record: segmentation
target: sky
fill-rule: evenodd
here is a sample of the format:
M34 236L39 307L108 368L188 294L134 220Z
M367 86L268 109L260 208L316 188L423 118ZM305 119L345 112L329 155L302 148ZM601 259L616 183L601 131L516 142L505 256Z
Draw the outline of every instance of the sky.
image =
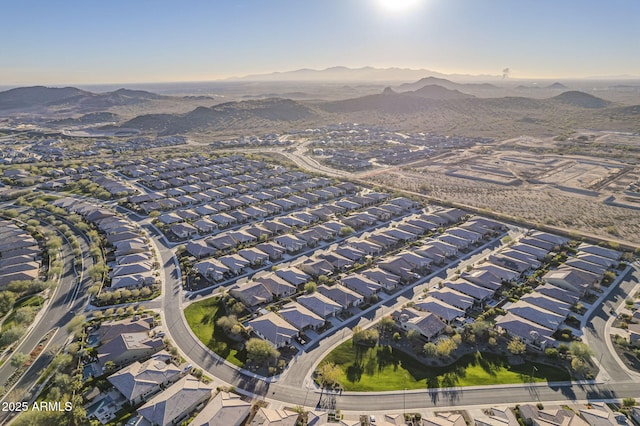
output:
M184 0L1 0L0 8L0 85L132 83L153 82L204 81L305 68L322 69L335 66L427 69L445 73L501 75L503 69L510 68L510 78L577 78L597 76L640 75L640 1L633 0Z

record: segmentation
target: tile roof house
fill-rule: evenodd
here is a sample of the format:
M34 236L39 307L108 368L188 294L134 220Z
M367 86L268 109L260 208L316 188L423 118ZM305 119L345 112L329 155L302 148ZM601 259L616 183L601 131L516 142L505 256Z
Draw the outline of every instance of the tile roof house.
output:
M119 392L123 394L132 405L136 405L146 400L154 394L159 392L168 385L177 381L182 377L181 369L171 364L157 359L151 358L143 363L135 362L127 367L122 369L111 375L107 379Z
M589 244L582 244L578 247L579 251L604 257L617 261L621 258L622 254L621 252L603 247L593 245Z
M197 407L205 403L212 395L212 387L201 382L191 375L187 375L153 398L137 410L137 413L151 424L160 426L175 425L187 419L190 413L194 411Z
M98 347L97 352L98 362L104 370L106 362L112 361L117 366L122 366L141 359L149 357L163 348L164 344L161 338L150 338L147 332L139 332L135 333L123 333Z
M285 297L292 295L297 291L297 287L287 281L274 273L269 273L259 277L257 275L253 277L254 280L262 282L269 291L275 296L280 298Z
M423 300L415 303L414 307L423 311L432 313L437 316L446 323L450 324L458 318L465 316L465 311L462 310L433 297L428 297Z
M247 322L247 326L251 327L254 332L263 339L269 342L277 348L290 345L295 337L299 334L299 330L274 312L270 312Z
M339 304L344 308L348 308L352 306L359 306L364 300L364 296L339 284L331 286L323 285L318 286L317 291L321 294L325 296Z
M298 413L284 409L285 410L277 410L260 407L254 418L250 424L250 426L296 426L299 417Z
M496 317L496 328L507 333L508 335L519 338L527 344L543 350L547 347L551 346L555 346L556 342L553 336L553 330L535 323L511 313L507 312L505 315Z
M536 406L532 404L520 404L520 414L526 426L587 426L588 424L572 410L568 409L540 409Z
M304 330L308 328L316 329L325 324L325 319L304 306L297 302L290 302L283 306L278 312L278 314L295 327L300 330Z
M189 425L192 426L241 426L250 413L251 403L242 400L241 396L234 393L230 393L222 391L216 395L194 419Z
M429 291L429 295L450 305L460 309L466 312L476 303L475 299L471 297L447 287L442 288Z
M124 333L136 333L143 332L147 333L152 330L155 325L153 318L148 317L135 320L131 318L126 318L122 320L111 320L102 322L95 334L99 336L99 341L103 344L110 341Z
M394 290L400 283L401 277L384 270L383 270L378 267L374 267L363 271L362 274L373 281L381 285L385 290L390 291Z
M446 325L439 317L431 313L417 310L412 308L404 308L398 312L394 312L393 316L398 322L403 330L414 330L416 331L427 340L430 341L437 337L444 332Z
M544 282L555 285L561 288L571 291L581 297L590 289L592 289L598 283L600 278L595 274L569 267L561 267L561 268L547 272L542 278Z
M351 274L341 278L340 281L344 286L366 297L368 297L382 290L382 286L376 282L370 279L363 275L359 274Z
M229 291L231 295L249 307L253 307L262 304L271 302L273 299L273 295L266 285L259 281L254 281L244 284L238 284Z
M317 292L313 292L315 293L299 296L296 301L323 318L327 318L343 310L343 308L340 304Z

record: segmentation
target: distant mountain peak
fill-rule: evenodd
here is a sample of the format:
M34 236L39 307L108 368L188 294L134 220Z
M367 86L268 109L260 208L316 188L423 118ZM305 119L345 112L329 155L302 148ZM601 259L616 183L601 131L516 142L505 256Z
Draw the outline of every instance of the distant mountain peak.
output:
M581 91L567 91L550 99L564 104L584 108L603 108L609 106L610 102L603 99Z
M385 95L395 95L396 93L391 87L387 87L383 90L382 94Z

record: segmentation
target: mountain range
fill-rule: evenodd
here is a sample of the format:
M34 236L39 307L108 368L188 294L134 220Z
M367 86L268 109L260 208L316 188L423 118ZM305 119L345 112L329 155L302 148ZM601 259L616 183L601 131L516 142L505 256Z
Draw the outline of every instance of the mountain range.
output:
M66 125L104 125L131 128L163 135L192 134L267 132L343 122L351 122L411 129L418 128L457 134L503 136L526 134L551 134L569 129L567 123L574 128L596 128L600 126L615 126L620 129L637 131L640 106L614 103L585 92L572 90L542 99L519 96L479 97L467 92L480 93L485 89L492 93L498 87L492 84L460 83L435 77L428 77L406 84L378 89L377 93L356 97L345 85L344 98L337 100L296 100L279 97L234 101L210 105L215 101L207 97L198 97L199 101L184 112L166 113L164 107L150 110L164 113L144 113L146 105L161 102L161 106L192 98L165 96L141 90L121 89L104 93L94 93L72 87L62 88L29 87L0 92L0 113L6 115L16 111L31 111L50 108L58 108L69 113L65 116L57 115L48 122L58 127ZM555 90L561 90L560 85L553 84Z
M17 110L42 107L59 107L72 106L76 108L97 109L105 109L115 106L133 105L153 100L167 99L167 97L153 93L139 90L119 89L115 91L103 93L94 93L73 87L55 88L40 86L34 86L11 89L0 93L0 110Z

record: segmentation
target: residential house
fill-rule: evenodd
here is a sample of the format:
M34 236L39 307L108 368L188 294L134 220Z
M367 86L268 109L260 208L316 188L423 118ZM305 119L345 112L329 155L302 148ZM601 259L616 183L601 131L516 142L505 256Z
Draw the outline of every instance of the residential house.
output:
M221 391L216 395L194 419L189 425L192 426L242 426L250 413L251 403L244 401L238 394Z
M455 281L447 282L443 285L446 287L473 298L477 304L482 305L489 299L494 295L495 291L486 288L464 280L459 280Z
M119 392L125 396L131 405L136 405L146 400L151 396L159 392L182 377L182 373L181 369L168 362L152 358L143 363L135 362L127 367L122 369L111 375L107 379Z
M257 245L256 248L260 250L269 256L269 261L276 261L281 259L286 251L286 249L277 244L273 242L266 242Z
M429 291L429 295L443 302L462 310L466 312L476 303L476 299L467 295L447 287L442 288Z
M306 247L306 242L300 239L295 236L286 234L288 235L282 235L275 238L274 241L278 244L286 249L288 253L295 253L300 251Z
M364 297L362 295L339 284L328 286L323 284L323 285L318 286L317 291L321 294L338 303L345 309L354 306L359 306L364 301Z
M299 334L299 330L274 312L270 312L247 322L247 324L256 334L263 339L271 343L274 347L279 348L285 346L290 345L295 337Z
M296 267L286 267L288 268L278 269L275 272L276 275L293 285L297 287L301 286L309 281L311 277Z
M372 296L382 290L382 286L376 282L368 278L364 275L360 274L350 274L340 279L340 282L346 287L366 297Z
M286 297L293 295L296 291L297 287L280 277L274 273L270 273L260 277L255 276L254 279L255 280L262 282L265 286L274 296L279 298Z
M110 320L102 322L96 332L91 334L97 335L98 340L102 345L125 333L135 333L144 332L148 334L154 327L155 325L153 318L148 317L135 320L131 318L126 318L122 320Z
M457 319L465 316L465 311L462 310L433 297L428 297L423 300L416 302L414 306L417 309L434 314L447 324L451 324Z
M256 247L244 249L238 251L238 255L239 255L248 261L250 266L259 266L265 263L269 259L269 255L257 248Z
M205 240L190 240L185 246L185 250L190 254L196 258L199 259L207 257L214 255L217 251L216 249L208 245Z
M505 309L509 312L520 317L528 320L554 331L558 330L565 319L567 317L554 312L529 303L525 301L520 300L512 304L505 306Z
M297 302L323 318L327 318L336 314L343 310L342 305L317 292L300 296L297 298Z
M177 425L188 418L190 414L197 408L204 405L211 396L213 389L211 385L204 384L191 375L187 375L153 398L137 410L137 413L152 425L162 426Z
M431 313L418 310L411 308L403 308L392 315L396 320L402 329L407 330L405 331L413 330L419 333L425 340L430 341L436 338L444 332L446 325L439 317Z
M541 409L532 404L521 404L519 408L521 418L522 418L526 426L588 426L588 424L572 410L563 408L551 408Z
M543 351L547 347L555 346L556 342L553 336L553 330L521 317L509 312L504 315L496 317L496 321L495 325L497 329L513 337L517 337L527 344Z
M230 269L222 263L217 259L208 259L195 263L193 266L196 271L201 275L207 279L215 281L222 281L226 275L230 273Z
M278 410L260 407L258 411L249 426L296 426L298 421L299 415L297 412L286 410L287 409Z
M164 344L161 338L150 338L147 332L139 332L135 333L123 333L108 342L101 345L97 350L98 363L104 369L107 362L111 361L117 366L122 366L135 361L149 357L163 348Z
M616 250L611 249L599 246L588 244L581 244L578 248L580 252L588 253L603 257L608 258L615 261L619 261L622 256L622 253Z
M597 283L599 282L601 277L595 274L569 267L561 267L561 268L547 272L541 279L545 282L570 291L581 297L589 290L594 288Z
M230 294L235 298L241 301L246 307L254 307L258 305L268 303L273 300L273 295L269 288L260 281L253 281L243 284L239 284L235 286L230 290Z
M374 267L363 271L361 274L373 281L381 285L383 289L389 292L394 290L400 283L401 277L399 276L384 270L378 267Z
M290 302L283 306L277 313L296 328L301 331L307 329L307 328L316 329L325 324L325 319L304 306L297 302Z
M432 416L428 416L422 417L422 426L466 426L466 422L462 414L450 412L436 412Z

